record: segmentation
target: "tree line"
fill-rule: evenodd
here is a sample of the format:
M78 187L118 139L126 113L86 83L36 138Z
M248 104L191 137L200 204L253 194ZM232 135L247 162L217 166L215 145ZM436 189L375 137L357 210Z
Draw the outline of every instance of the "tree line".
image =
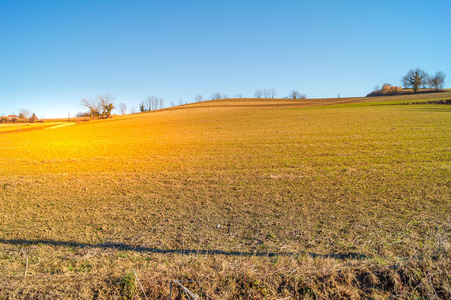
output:
M379 86L375 86L373 92L369 93L367 97L381 96L386 95L393 95L410 93L412 92L406 89L412 89L414 93L419 93L420 88L425 89L431 89L425 91L428 92L440 91L444 87L446 75L442 71L437 72L433 75L429 75L423 70L416 68L408 71L406 75L401 78L401 86L393 86L388 83L383 84L381 88Z
M432 76L428 75L425 71L418 68L409 71L406 75L402 77L401 82L404 88L412 88L416 94L421 86L423 89L428 87L434 89L442 89L444 85L446 76L442 71L437 72Z
M254 93L254 98L272 98L272 99L276 97L276 90L274 89L256 89ZM237 94L237 95L233 97L229 97L227 94L223 94L219 92L216 92L209 97L210 100L215 100L232 98L236 99L243 98L243 94ZM305 99L307 96L303 93L302 93L297 90L292 90L289 94L289 95L283 98L296 99ZM195 102L199 102L204 100L203 99L202 95L199 95L194 98Z
M18 115L13 114L11 115L4 115L0 116L0 123L8 123L25 122L29 122L33 123L39 121L39 119L34 112L32 112L27 109L20 109Z
M139 110L140 112L151 111L160 109L164 108L164 102L162 98L155 97L151 96L144 99L139 105Z
M102 118L108 118L111 116L113 109L116 109L114 102L116 100L114 96L110 94L100 94L95 98L82 98L80 105L89 110L86 112L80 112L75 116L79 117ZM164 102L162 98L155 97L151 96L144 99L139 105L139 111L142 112L150 111L164 108ZM117 107L122 115L125 115L127 112L127 105L124 103L120 103ZM135 108L131 107L130 113L136 113Z
M116 107L114 103L115 99L114 95L108 94L103 95L101 94L94 98L81 98L81 106L89 110L85 112L80 112L75 116L79 117L102 118L109 118ZM149 96L139 103L139 112L146 112L164 108L164 100L160 97ZM276 94L275 89L257 89L254 94L255 98L275 98ZM292 90L286 98L297 99L305 99L306 95L296 90ZM231 98L227 94L223 94L217 91L208 98L211 100L226 99ZM120 103L118 107L122 115L127 114L127 106L125 103ZM194 97L194 102L199 102L204 101L203 95L198 95ZM234 98L242 98L243 94L237 94ZM179 105L183 105L184 103L182 99L179 100ZM131 108L130 113L136 113L135 109ZM171 102L170 105L175 106L175 102Z

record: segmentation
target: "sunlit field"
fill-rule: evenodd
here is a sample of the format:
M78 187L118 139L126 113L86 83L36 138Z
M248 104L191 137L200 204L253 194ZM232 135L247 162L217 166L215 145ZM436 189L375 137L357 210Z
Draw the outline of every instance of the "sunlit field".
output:
M432 95L410 96L396 98L288 99L242 99L207 101L148 113L120 116L50 129L4 133L0 130L0 297L25 298L133 298L168 299L171 280L195 280L183 284L204 299L341 299L358 299L362 297L416 299L438 296L444 298L451 296L450 258L451 222L451 106L441 104L400 105L432 99ZM187 299L180 287L174 284L172 299ZM450 100L448 92L433 97Z
M55 127L62 127L64 126L71 125L74 123L64 122L48 122L44 123L12 123L0 124L0 134L5 133L15 133L27 131L31 131Z

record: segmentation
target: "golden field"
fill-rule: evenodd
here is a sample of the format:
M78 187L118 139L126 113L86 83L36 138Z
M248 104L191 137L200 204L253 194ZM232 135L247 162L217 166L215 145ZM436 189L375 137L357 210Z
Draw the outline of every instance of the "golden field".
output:
M134 298L169 299L170 280L196 280L185 284L203 299L327 299L358 299L364 297L376 299L419 299L437 296L444 299L451 294L450 257L451 226L449 217L451 208L451 110L450 105L432 104L399 105L405 103L451 98L449 93L377 98L306 99L228 99L203 102L151 112L38 130L0 134L0 298ZM181 289L173 288L172 299L186 299ZM134 269L143 288L134 280L127 281Z

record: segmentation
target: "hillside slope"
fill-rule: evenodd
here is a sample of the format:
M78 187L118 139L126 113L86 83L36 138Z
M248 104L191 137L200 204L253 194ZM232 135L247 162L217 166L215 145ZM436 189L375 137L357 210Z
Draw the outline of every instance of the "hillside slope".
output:
M449 224L451 184L451 108L447 105L346 105L362 103L362 98L336 100L301 100L293 106L289 99L263 100L254 99L209 101L154 112L88 122L65 127L0 135L0 298L41 298L62 297L78 299L126 297L144 298L141 288L133 278L135 271L148 298L168 300L171 280L193 280L199 282L180 282L206 299L235 299L328 298L333 299L433 297L446 298L451 296L449 282L451 228ZM173 286L173 292L181 298L184 291Z

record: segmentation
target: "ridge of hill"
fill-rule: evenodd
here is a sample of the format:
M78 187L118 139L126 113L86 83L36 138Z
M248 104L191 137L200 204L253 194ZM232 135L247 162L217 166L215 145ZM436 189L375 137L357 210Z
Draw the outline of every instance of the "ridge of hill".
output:
M230 107L251 108L255 107L262 108L266 107L269 108L297 108L312 107L334 105L361 103L396 101L413 101L422 100L451 99L451 90L446 90L442 92L418 94L410 94L389 96L367 97L352 97L330 98L315 98L299 99L277 98L239 98L223 99L203 101L174 107L168 109L196 108L221 107Z

